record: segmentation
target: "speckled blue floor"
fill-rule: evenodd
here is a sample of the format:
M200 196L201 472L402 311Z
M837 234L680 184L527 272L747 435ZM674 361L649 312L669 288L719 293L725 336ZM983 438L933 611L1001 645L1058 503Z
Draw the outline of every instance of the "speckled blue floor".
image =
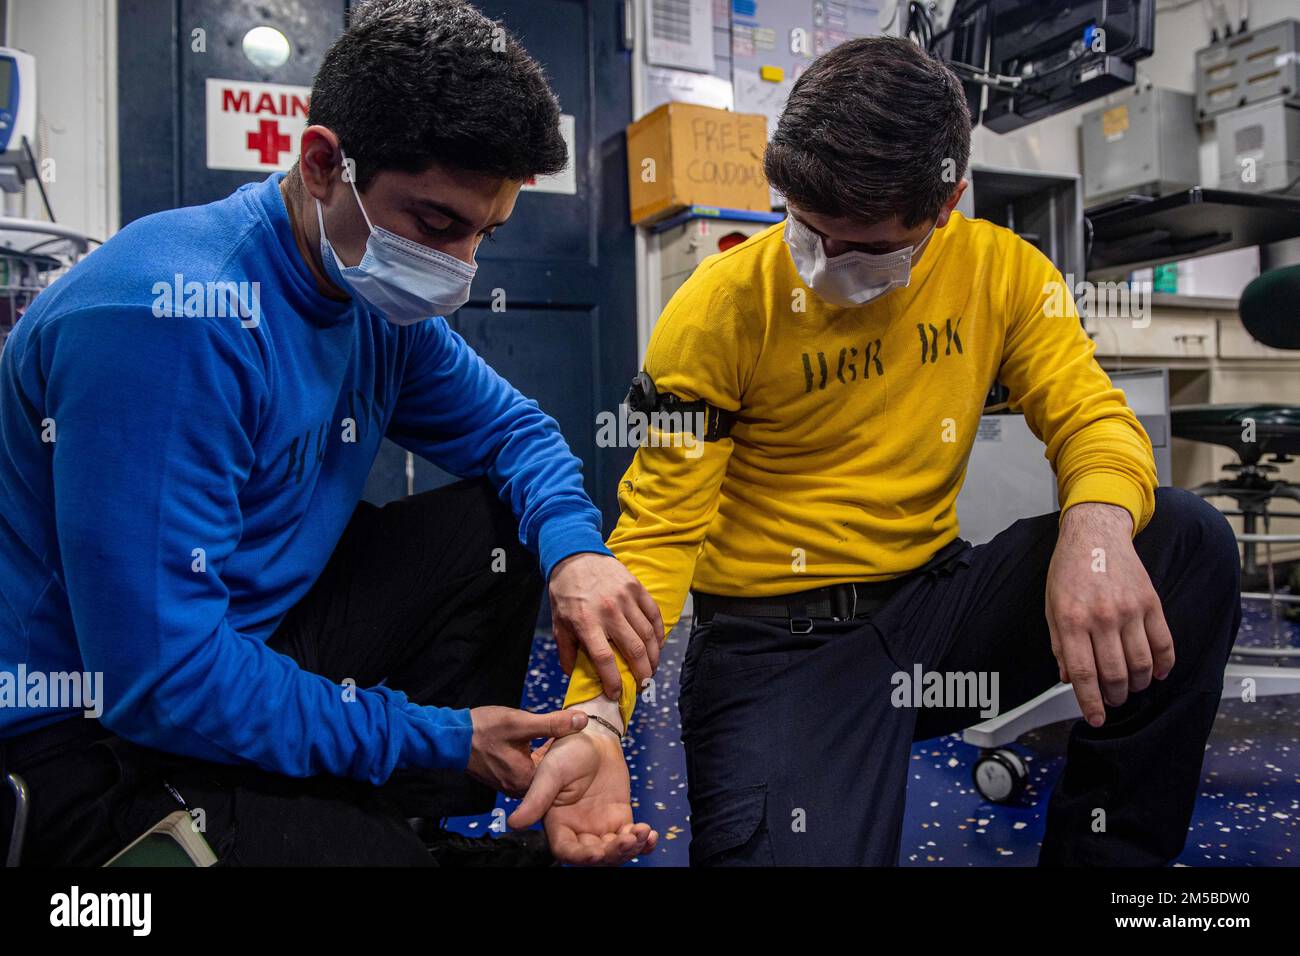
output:
M1300 865L1300 696L1260 698L1254 703L1224 700L1208 745L1200 791L1187 845L1177 864L1189 866L1262 865ZM904 866L1034 865L1042 838L1047 800L1062 766L1068 724L1056 724L1023 737L1015 748L1028 760L1030 779L1023 805L1005 806L985 802L971 784L971 768L980 751L952 735L914 745L900 861ZM658 702L639 705L626 747L638 820L646 820L662 834L659 847L650 858L634 861L631 866L685 866L690 823L684 762L676 704L676 683L688 633L681 625L669 636L658 677ZM556 662L554 643L548 634L537 635L523 705L535 711L560 706L565 682ZM1266 614L1252 603L1244 614L1241 641L1268 644L1270 629ZM491 820L484 816L450 820L452 828L468 834L483 834ZM1283 624L1286 643L1300 647L1300 626ZM508 810L516 801L501 797L500 805Z

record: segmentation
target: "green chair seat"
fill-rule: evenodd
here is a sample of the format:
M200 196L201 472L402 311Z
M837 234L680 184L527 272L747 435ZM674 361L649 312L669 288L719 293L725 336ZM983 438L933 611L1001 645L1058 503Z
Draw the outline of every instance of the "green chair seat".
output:
M1256 403L1231 405L1195 405L1177 406L1171 409L1171 428L1174 436L1190 440L1217 444L1231 448L1245 464L1256 464L1263 455L1300 455L1300 406Z

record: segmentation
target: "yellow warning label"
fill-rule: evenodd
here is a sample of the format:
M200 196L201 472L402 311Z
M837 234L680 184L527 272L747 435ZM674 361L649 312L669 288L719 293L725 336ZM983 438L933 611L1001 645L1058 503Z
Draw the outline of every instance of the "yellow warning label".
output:
M1108 142L1121 138L1129 127L1129 113L1127 105L1121 105L1105 111L1102 115L1102 124L1103 136Z

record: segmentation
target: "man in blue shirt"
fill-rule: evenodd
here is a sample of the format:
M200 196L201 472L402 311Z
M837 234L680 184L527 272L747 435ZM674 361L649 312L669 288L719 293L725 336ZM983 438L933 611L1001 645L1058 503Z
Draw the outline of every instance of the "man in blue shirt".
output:
M0 355L0 756L38 795L26 850L29 862L99 864L170 810L203 811L209 840L223 862L428 862L429 854L402 818L483 809L484 787L521 795L530 788L574 802L626 803L627 780L594 781L576 739L549 760L530 753L529 739L587 734L591 748L614 746L621 728L571 712L539 715L516 711L543 582L548 582L562 660L569 667L579 646L601 664L610 696L620 693L614 646L647 677L656 663L663 627L652 600L603 545L599 514L583 491L580 468L553 421L478 358L443 318L467 301L478 243L508 220L523 181L565 165L556 102L537 64L490 20L455 0L371 0L327 54L316 80L298 165L213 204L157 214L130 224L36 299ZM384 435L467 481L378 509L357 502ZM600 832L578 825L555 854L573 862L620 863L655 846L650 828L620 816Z

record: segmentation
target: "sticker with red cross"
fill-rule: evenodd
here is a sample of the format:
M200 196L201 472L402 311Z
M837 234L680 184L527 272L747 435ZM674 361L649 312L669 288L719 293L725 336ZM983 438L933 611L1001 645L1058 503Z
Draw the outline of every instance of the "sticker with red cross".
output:
M306 124L310 91L308 87L209 78L206 82L206 152L208 169L267 171L288 169L297 158L300 135Z

